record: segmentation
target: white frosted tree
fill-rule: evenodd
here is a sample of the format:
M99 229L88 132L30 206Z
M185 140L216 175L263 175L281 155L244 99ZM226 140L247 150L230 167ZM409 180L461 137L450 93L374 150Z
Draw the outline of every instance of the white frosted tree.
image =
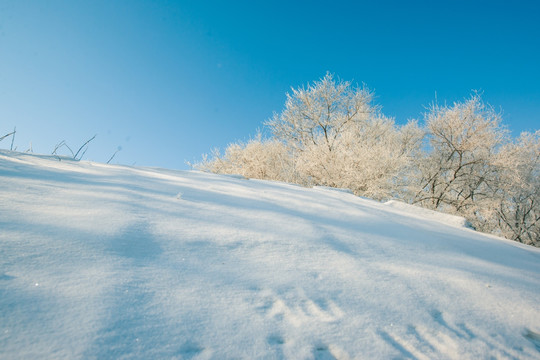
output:
M494 206L491 216L492 232L499 233L507 238L531 245L540 246L540 129L534 133L524 133L514 142L506 145L500 152L495 163L498 170Z
M515 141L511 141L506 130L501 124L501 117L484 103L477 93L467 100L448 106L433 105L426 116L427 147L423 156L418 157L416 170L409 174L415 181L416 190L412 198L412 202L429 208L465 216L477 230L491 233L531 245L540 246L540 132L523 134Z
M479 95L475 94L469 100L455 103L451 106L432 105L431 109L425 116L428 145L428 149L425 155L419 158L416 176L417 191L413 198L413 202L429 208L462 214L473 221L479 205L483 200L492 198L492 188L496 173L493 162L498 150L506 140L506 130L500 126L500 116L490 107L484 104Z
M300 173L308 175L315 184L351 189L355 194L376 199L388 199L396 196L400 188L405 186L406 173L412 161L413 155L417 152L422 133L415 123L411 123L403 127L397 127L392 120L381 116L372 117L364 122L351 127L342 133L336 140L331 151L324 142L307 146L305 150L299 154L297 168Z
M306 147L314 145L324 145L331 152L342 133L355 124L366 121L376 110L371 104L373 94L365 88L353 87L350 82L335 80L333 74L327 73L325 77L308 86L293 90L292 94L288 94L284 110L279 114L274 114L273 118L265 123L270 129L276 139L299 151L304 151Z
M240 142L229 144L222 156L217 149L213 151L210 160L206 155L202 162L197 165L199 169L216 173L233 174L241 175L247 178L251 178L287 181L292 182L296 182L292 160L288 151L283 143L274 139L262 139L260 132L257 135L246 143Z
M412 153L417 149L421 134L414 122L402 128L398 128L392 119L387 118L380 113L380 109L372 104L373 94L366 88L355 87L349 82L335 80L330 73L323 78L308 86L293 90L293 94L288 94L284 110L266 123L276 138L286 144L290 152L295 154L294 161L302 183L307 184L347 188L360 195L381 199L390 197L398 186L400 174L410 163Z

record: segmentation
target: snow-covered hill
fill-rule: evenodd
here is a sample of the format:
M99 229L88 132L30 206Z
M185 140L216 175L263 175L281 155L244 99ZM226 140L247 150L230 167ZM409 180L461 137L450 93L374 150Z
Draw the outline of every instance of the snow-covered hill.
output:
M389 359L393 358L444 359L540 359L540 250L477 232L465 227L462 220L395 202L383 204L327 188L308 189L288 184L201 173L111 165L0 151L0 359L315 359Z

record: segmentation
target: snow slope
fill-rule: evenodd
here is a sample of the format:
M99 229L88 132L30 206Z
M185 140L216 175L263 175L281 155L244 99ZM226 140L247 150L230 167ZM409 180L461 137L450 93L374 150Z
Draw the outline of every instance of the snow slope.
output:
M407 358L422 359L540 359L540 250L472 231L461 220L395 202L384 204L325 188L308 189L292 185L187 171L117 166L4 151L0 151L0 359L377 359Z

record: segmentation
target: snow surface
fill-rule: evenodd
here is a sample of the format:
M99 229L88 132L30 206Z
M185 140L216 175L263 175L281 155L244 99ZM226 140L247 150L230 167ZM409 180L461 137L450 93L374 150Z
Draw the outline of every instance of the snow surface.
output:
M540 250L473 231L455 219L404 204L382 203L323 188L309 189L289 184L237 178L196 172L109 165L4 151L0 151L0 359L192 359L381 359L404 358L427 359L540 359Z

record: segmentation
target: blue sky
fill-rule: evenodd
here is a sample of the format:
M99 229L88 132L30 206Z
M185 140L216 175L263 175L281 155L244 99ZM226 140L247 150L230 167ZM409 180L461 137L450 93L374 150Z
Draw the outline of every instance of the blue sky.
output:
M421 119L426 107L434 100L452 102L469 96L472 90L482 91L484 100L503 112L503 120L515 134L538 129L540 120L540 1L283 1L46 1L0 0L0 136L17 127L16 147L23 152L32 144L33 152L48 154L63 139L74 149L97 133L84 158L104 162L120 147L113 163L132 164L187 169L186 161L198 161L201 154L235 141L248 139L274 113L282 110L287 91L321 78L328 71L343 79L365 84L376 93L376 103L382 106L384 114L401 123L413 118ZM3 140L0 148L9 147L10 142Z

